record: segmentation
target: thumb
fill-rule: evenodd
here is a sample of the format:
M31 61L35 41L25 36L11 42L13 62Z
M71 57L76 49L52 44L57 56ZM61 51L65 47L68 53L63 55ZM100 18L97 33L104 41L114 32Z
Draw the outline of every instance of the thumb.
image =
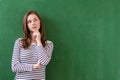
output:
M40 61L38 60L37 64L40 64Z

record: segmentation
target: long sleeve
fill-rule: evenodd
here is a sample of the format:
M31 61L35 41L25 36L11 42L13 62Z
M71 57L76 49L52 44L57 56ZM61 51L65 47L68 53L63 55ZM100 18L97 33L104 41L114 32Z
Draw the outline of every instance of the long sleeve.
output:
M15 42L13 50L12 60L12 64L11 67L13 72L21 72L28 71L32 71L32 66L34 65L25 63L20 63L20 39L17 39Z
M38 54L38 57L40 64L45 65L47 65L51 59L53 49L53 45L52 41L47 41L46 46L44 48L42 45L38 46L36 46L36 50Z

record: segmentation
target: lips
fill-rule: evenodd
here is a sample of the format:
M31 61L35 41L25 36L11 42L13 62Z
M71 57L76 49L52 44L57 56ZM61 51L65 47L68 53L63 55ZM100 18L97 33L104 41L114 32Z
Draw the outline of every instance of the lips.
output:
M32 29L35 29L37 27L32 27Z

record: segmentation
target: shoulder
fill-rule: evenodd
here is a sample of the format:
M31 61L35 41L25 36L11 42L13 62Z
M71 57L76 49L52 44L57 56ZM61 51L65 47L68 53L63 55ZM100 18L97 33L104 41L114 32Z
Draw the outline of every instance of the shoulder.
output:
M46 43L49 43L47 44L52 43L53 45L53 42L49 40L46 40Z
M22 40L22 38L17 38L16 41L18 41Z
M22 39L23 38L18 38L14 41L16 42L20 42Z
M49 40L47 40L45 41L46 45L52 45L53 47L53 42Z
M18 38L15 40L15 44L20 45L22 44L21 40L22 42L22 38Z

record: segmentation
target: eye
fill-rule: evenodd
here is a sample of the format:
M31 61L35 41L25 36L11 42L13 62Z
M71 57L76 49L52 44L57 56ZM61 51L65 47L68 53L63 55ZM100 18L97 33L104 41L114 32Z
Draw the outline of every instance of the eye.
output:
M28 20L27 23L31 23L31 20Z
M37 21L36 17L35 19L34 17L34 21Z

